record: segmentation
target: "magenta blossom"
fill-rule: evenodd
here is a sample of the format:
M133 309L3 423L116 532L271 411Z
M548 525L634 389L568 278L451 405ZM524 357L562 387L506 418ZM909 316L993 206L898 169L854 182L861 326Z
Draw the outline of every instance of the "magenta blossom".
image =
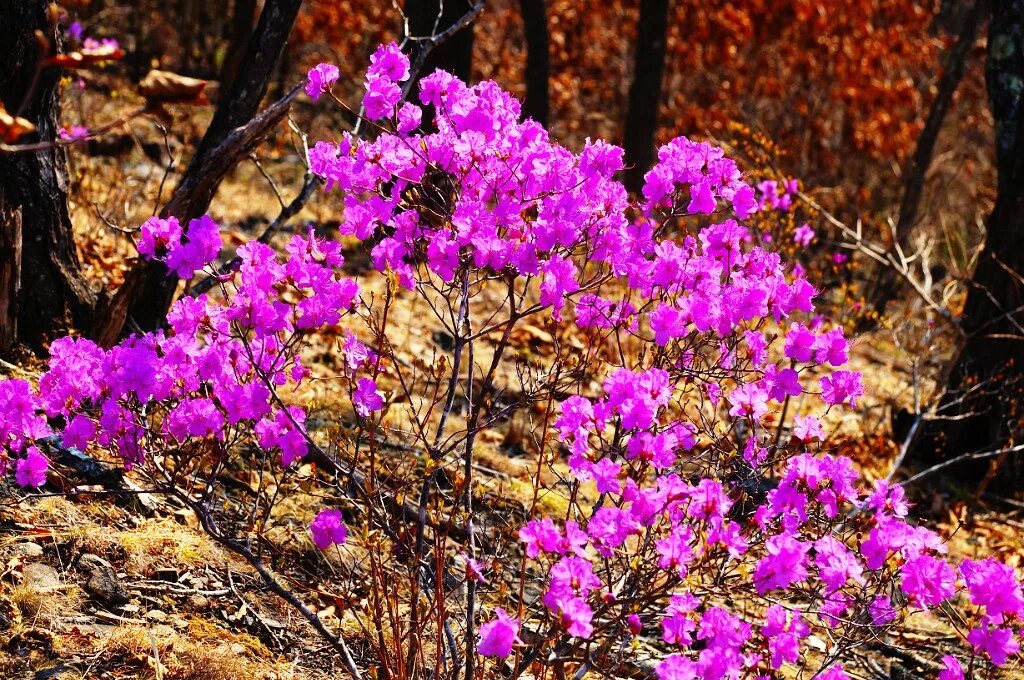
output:
M306 93L316 102L322 95L330 90L340 77L340 71L338 67L332 64L326 63L322 63L308 71L308 79L305 88Z
M21 486L42 487L46 482L46 474L48 467L48 459L34 446L30 446L26 457L18 460L16 466L15 478L17 483Z
M511 652L513 645L520 641L518 635L520 625L519 621L508 616L502 608L495 608L495 618L482 624L479 630L479 640L476 651L482 656L489 656L503 658L507 657Z
M319 513L310 526L314 544L321 550L325 550L332 545L342 545L347 539L347 530L344 524L341 512L335 509L324 509Z

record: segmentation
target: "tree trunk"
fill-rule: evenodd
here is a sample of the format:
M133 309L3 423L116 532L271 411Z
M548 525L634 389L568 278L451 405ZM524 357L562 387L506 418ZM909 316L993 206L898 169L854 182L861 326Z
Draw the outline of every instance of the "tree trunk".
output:
M21 208L10 209L0 201L0 354L6 354L17 342L17 324L18 304L21 282L22 235Z
M255 31L249 42L237 76L222 94L217 110L184 175L171 198L161 211L161 217L175 216L182 224L205 213L221 180L230 168L211 161L218 147L234 131L250 122L256 114L269 85L301 4L301 0L266 0ZM172 302L177 283L164 264L156 261L149 261L130 272L121 288L104 311L102 322L93 329L94 336L110 341L123 333L123 324L129 321L141 330L152 331L161 325ZM214 177L208 176L212 167L219 173Z
M521 15L523 21L527 55L525 73L526 94L522 111L523 117L532 119L544 126L548 126L549 104L549 38L545 0L520 0Z
M910 249L910 239L916 225L925 182L937 141L955 92L962 78L989 0L975 0L960 25L957 41L950 49L943 60L943 74L940 80L935 98L929 111L925 125L917 140L915 151L904 174L903 194L893 241L906 252ZM898 274L889 267L882 267L870 295L872 308L883 314L888 303L899 290Z
M22 231L22 280L32 283L21 287L18 299L18 340L35 349L42 349L47 339L72 327L89 328L95 297L81 276L81 267L75 247L67 200L67 176L66 159L63 148L52 147L39 151L0 155L0 202L9 212L20 212ZM37 132L20 140L24 142L49 142L56 138L58 127L60 73L58 69L42 67L42 60L52 53L57 40L56 27L48 21L46 0L19 0L0 3L0 87L0 98L9 113L23 115L37 127ZM45 46L36 36L36 30L45 38Z
M448 0L442 3L441 0L406 0L404 7L409 26L410 35L417 37L427 37L442 32L454 24L470 11L472 3L467 0ZM466 82L470 80L472 73L472 58L474 35L473 26L470 24L433 49L427 57L417 79L432 73L437 69L442 69L451 73Z
M947 421L943 432L949 452L955 454L995 448L1020 435L1024 421L1019 404L1024 372L1024 313L1024 287L1021 276L1024 271L1024 156L1024 105L1021 85L1024 81L1024 0L1006 0L994 3L990 25L986 77L990 102L996 125L996 155L998 175L998 191L996 203L988 221L985 243L966 302L962 322L967 340L951 374L946 402L949 411L960 411L965 417L961 420ZM982 459L969 474L975 476L984 473L990 462ZM978 396L958 402L972 386Z
M233 4L230 41L221 76L222 86L227 87L234 80L245 54L247 45L253 32L253 26L256 15L256 0L235 0Z
M626 186L630 191L639 192L643 185L643 176L654 162L654 149L665 59L668 0L641 0L633 78L629 94L629 105L624 136L626 171Z

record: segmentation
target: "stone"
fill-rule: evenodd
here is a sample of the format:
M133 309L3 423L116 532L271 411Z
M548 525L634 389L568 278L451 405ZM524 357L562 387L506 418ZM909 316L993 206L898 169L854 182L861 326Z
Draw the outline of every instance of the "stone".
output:
M88 578L84 586L84 590L106 604L117 605L127 603L129 599L128 595L111 564L98 556L90 554L83 554L78 562L78 568L88 574Z
M62 587L61 579L57 571L48 565L40 563L29 563L23 569L23 582L37 591L44 592L57 590Z
M9 549L13 556L17 556L29 559L40 558L43 554L43 549L39 544L32 542L17 543Z

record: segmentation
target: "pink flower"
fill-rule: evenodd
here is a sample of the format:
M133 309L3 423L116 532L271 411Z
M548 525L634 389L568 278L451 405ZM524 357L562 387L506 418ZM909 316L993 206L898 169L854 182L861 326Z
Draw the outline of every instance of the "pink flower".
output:
M825 440L826 436L819 420L813 416L800 416L798 415L794 417L793 435L802 442L806 443L816 440Z
M803 581L807 576L806 557L811 545L799 541L791 535L776 535L766 541L766 556L757 563L753 576L754 583L759 594L763 594L775 588L785 588L796 582Z
M305 89L306 93L312 98L314 102L318 101L320 97L331 89L340 76L340 71L338 67L332 64L326 63L322 63L308 71L308 79Z
M366 116L369 120L376 120L389 117L394 113L395 107L401 99L402 89L393 81L385 77L373 77L366 80L366 93L363 99L363 104Z
M655 670L659 680L696 680L701 677L698 672L697 666L692 660L681 654L672 654L667 657L659 664Z
M863 387L861 381L861 373L849 371L836 371L830 376L826 376L821 379L822 393L822 398L827 405L835 405L847 402L850 407L856 407L856 399L863 395Z
M184 241L179 247L172 249L167 258L167 267L176 272L179 278L186 279L191 278L194 273L214 261L218 257L222 244L219 233L219 227L207 214L190 221L184 235Z
M977 651L987 653L994 664L998 666L1004 665L1008 657L1017 653L1020 647L1011 629L1007 627L998 627L991 625L988 620L984 620L982 625L969 631L967 640Z
M816 340L814 333L802 324L796 323L792 323L785 337L784 349L786 357L801 362L809 362L812 356L814 344Z
M374 380L369 378L360 378L352 398L357 413L364 418L368 417L372 411L377 411L382 409L384 405L384 400L377 390L377 386Z
M815 677L819 680L849 680L849 675L844 670L842 664L835 664L819 672Z
M816 338L813 345L816 360L820 363L828 363L835 367L845 364L848 359L848 344L841 329L837 328L826 332Z
M520 642L518 635L520 625L519 621L508 616L502 608L495 608L495 618L481 625L479 631L479 640L476 651L482 656L488 656L504 658L510 654L514 644Z
M756 421L760 421L767 412L768 393L756 383L746 383L732 391L727 398L732 406L728 414L734 417L749 417Z
M807 637L810 633L810 628L803 620L799 611L793 611L791 617L781 605L772 605L766 612L765 617L766 623L761 629L763 634L768 640L769 652L771 656L770 662L773 669L779 669L785 662L794 663L799 659L800 649L800 640Z
M461 557L465 564L466 575L466 579L478 582L479 583L486 583L483 574L485 567L482 563L466 554L462 552Z
M559 607L562 624L568 634L572 636L587 639L592 635L593 631L592 621L593 611L589 605L580 597L573 597L561 602Z
M938 673L937 680L964 680L965 676L960 663L956 658L950 655L946 655L942 657L943 669Z
M627 628L633 636L639 635L643 629L643 625L639 615L635 614L629 614L626 618Z
M410 72L410 63L408 58L394 41L390 43L379 45L370 59L370 65L367 71L367 77L381 77L400 82L408 79Z
M891 602L890 598L884 595L878 595L869 606L869 613L871 617L872 624L876 626L882 626L887 624L896 619L897 613Z
M159 258L165 256L168 251L179 244L182 234L182 230L178 220L174 217L163 219L156 217L151 217L140 227L140 238L137 244L137 249L140 255L151 258Z
M15 478L18 485L24 487L31 486L37 488L43 486L46 482L46 474L48 467L48 459L34 446L30 446L25 458L18 459L16 466Z
M1002 621L1005 613L1019 618L1024 612L1024 595L1012 568L990 557L981 561L976 561L967 559L962 562L959 569L969 590L972 604L985 607L987 616L997 623Z
M79 125L73 125L69 127L65 126L60 128L58 135L61 140L68 141L76 141L85 139L89 136L90 132L86 127Z
M807 246L812 242L816 235L814 230L808 224L804 223L797 228L794 233L794 243L803 247Z
M527 556L531 558L537 558L541 551L552 553L561 551L561 533L551 519L545 518L530 521L519 530L519 539L525 544Z
M915 605L920 607L937 606L944 600L953 596L955 592L955 574L953 568L944 561L926 554L922 554L911 558L902 566L901 571L902 576L901 587Z
M603 458L590 466L590 475L594 482L599 493L609 493L616 494L620 492L622 488L621 484L618 480L621 470L621 465L615 463L608 458Z
M335 509L325 509L320 511L310 526L314 544L321 550L326 550L332 545L340 545L344 543L347 537L347 532L341 512Z
M693 536L692 530L687 526L681 526L674 529L667 537L660 539L656 542L656 550L659 556L658 566L663 569L674 569L680 578L685 578L687 573L687 566L691 561L693 554L691 543Z

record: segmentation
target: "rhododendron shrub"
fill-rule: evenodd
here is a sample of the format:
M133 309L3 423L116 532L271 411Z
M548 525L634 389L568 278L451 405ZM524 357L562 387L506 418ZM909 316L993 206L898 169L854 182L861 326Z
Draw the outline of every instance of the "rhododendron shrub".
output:
M161 332L130 337L108 350L72 337L53 343L49 368L36 387L18 379L0 382L0 443L20 485L45 484L47 442L109 451L172 488L200 513L208 511L218 476L232 466L260 464L252 450L274 454L286 472L313 452L318 465L332 460L295 393L320 375L304 350L315 332L336 335L339 372L329 376L351 405L350 461L319 480L324 506L308 529L312 544L329 553L360 542L370 551L365 614L401 633L401 649L367 629L376 664L408 673L408 664L520 674L537 663L612 673L628 660L631 639L643 634L661 641L660 679L774 677L799 668L840 679L854 649L883 637L917 611L963 605L957 625L973 663L1001 664L1017 652L1024 597L1013 569L990 558L950 564L939 535L912 522L901 486L863 482L850 460L829 452L824 424L834 410L855 406L864 389L859 373L844 368L850 349L842 332L814 315L815 287L745 223L754 213L786 209L796 186L751 186L719 148L680 137L661 148L640 196L631 199L619 181L622 149L594 140L576 154L550 140L541 125L520 119L519 103L491 82L470 86L440 70L422 79L416 100L407 99L410 62L394 44L377 50L366 75L363 111L372 125L369 139L349 134L311 147L308 161L342 211L341 235L362 244L376 270L363 289L343 274L341 245L311 234L291 238L283 255L256 241L240 247L237 268L218 272L219 293L177 300ZM480 432L532 411L533 501L510 546L483 525L474 479ZM143 224L138 249L187 280L214 261L220 247L214 222L206 216L188 223L155 218ZM416 483L399 494L372 467L389 439L411 453ZM420 323L431 315L450 340L430 357L404 358L399 327ZM514 332L528 322L552 329L556 355L544 366L512 349ZM330 90L337 71L323 64L311 72L308 93L315 99ZM537 499L548 493L565 501L556 515ZM954 677L961 665L952 655L942 660L943 677ZM258 507L252 531L271 520L270 508Z

